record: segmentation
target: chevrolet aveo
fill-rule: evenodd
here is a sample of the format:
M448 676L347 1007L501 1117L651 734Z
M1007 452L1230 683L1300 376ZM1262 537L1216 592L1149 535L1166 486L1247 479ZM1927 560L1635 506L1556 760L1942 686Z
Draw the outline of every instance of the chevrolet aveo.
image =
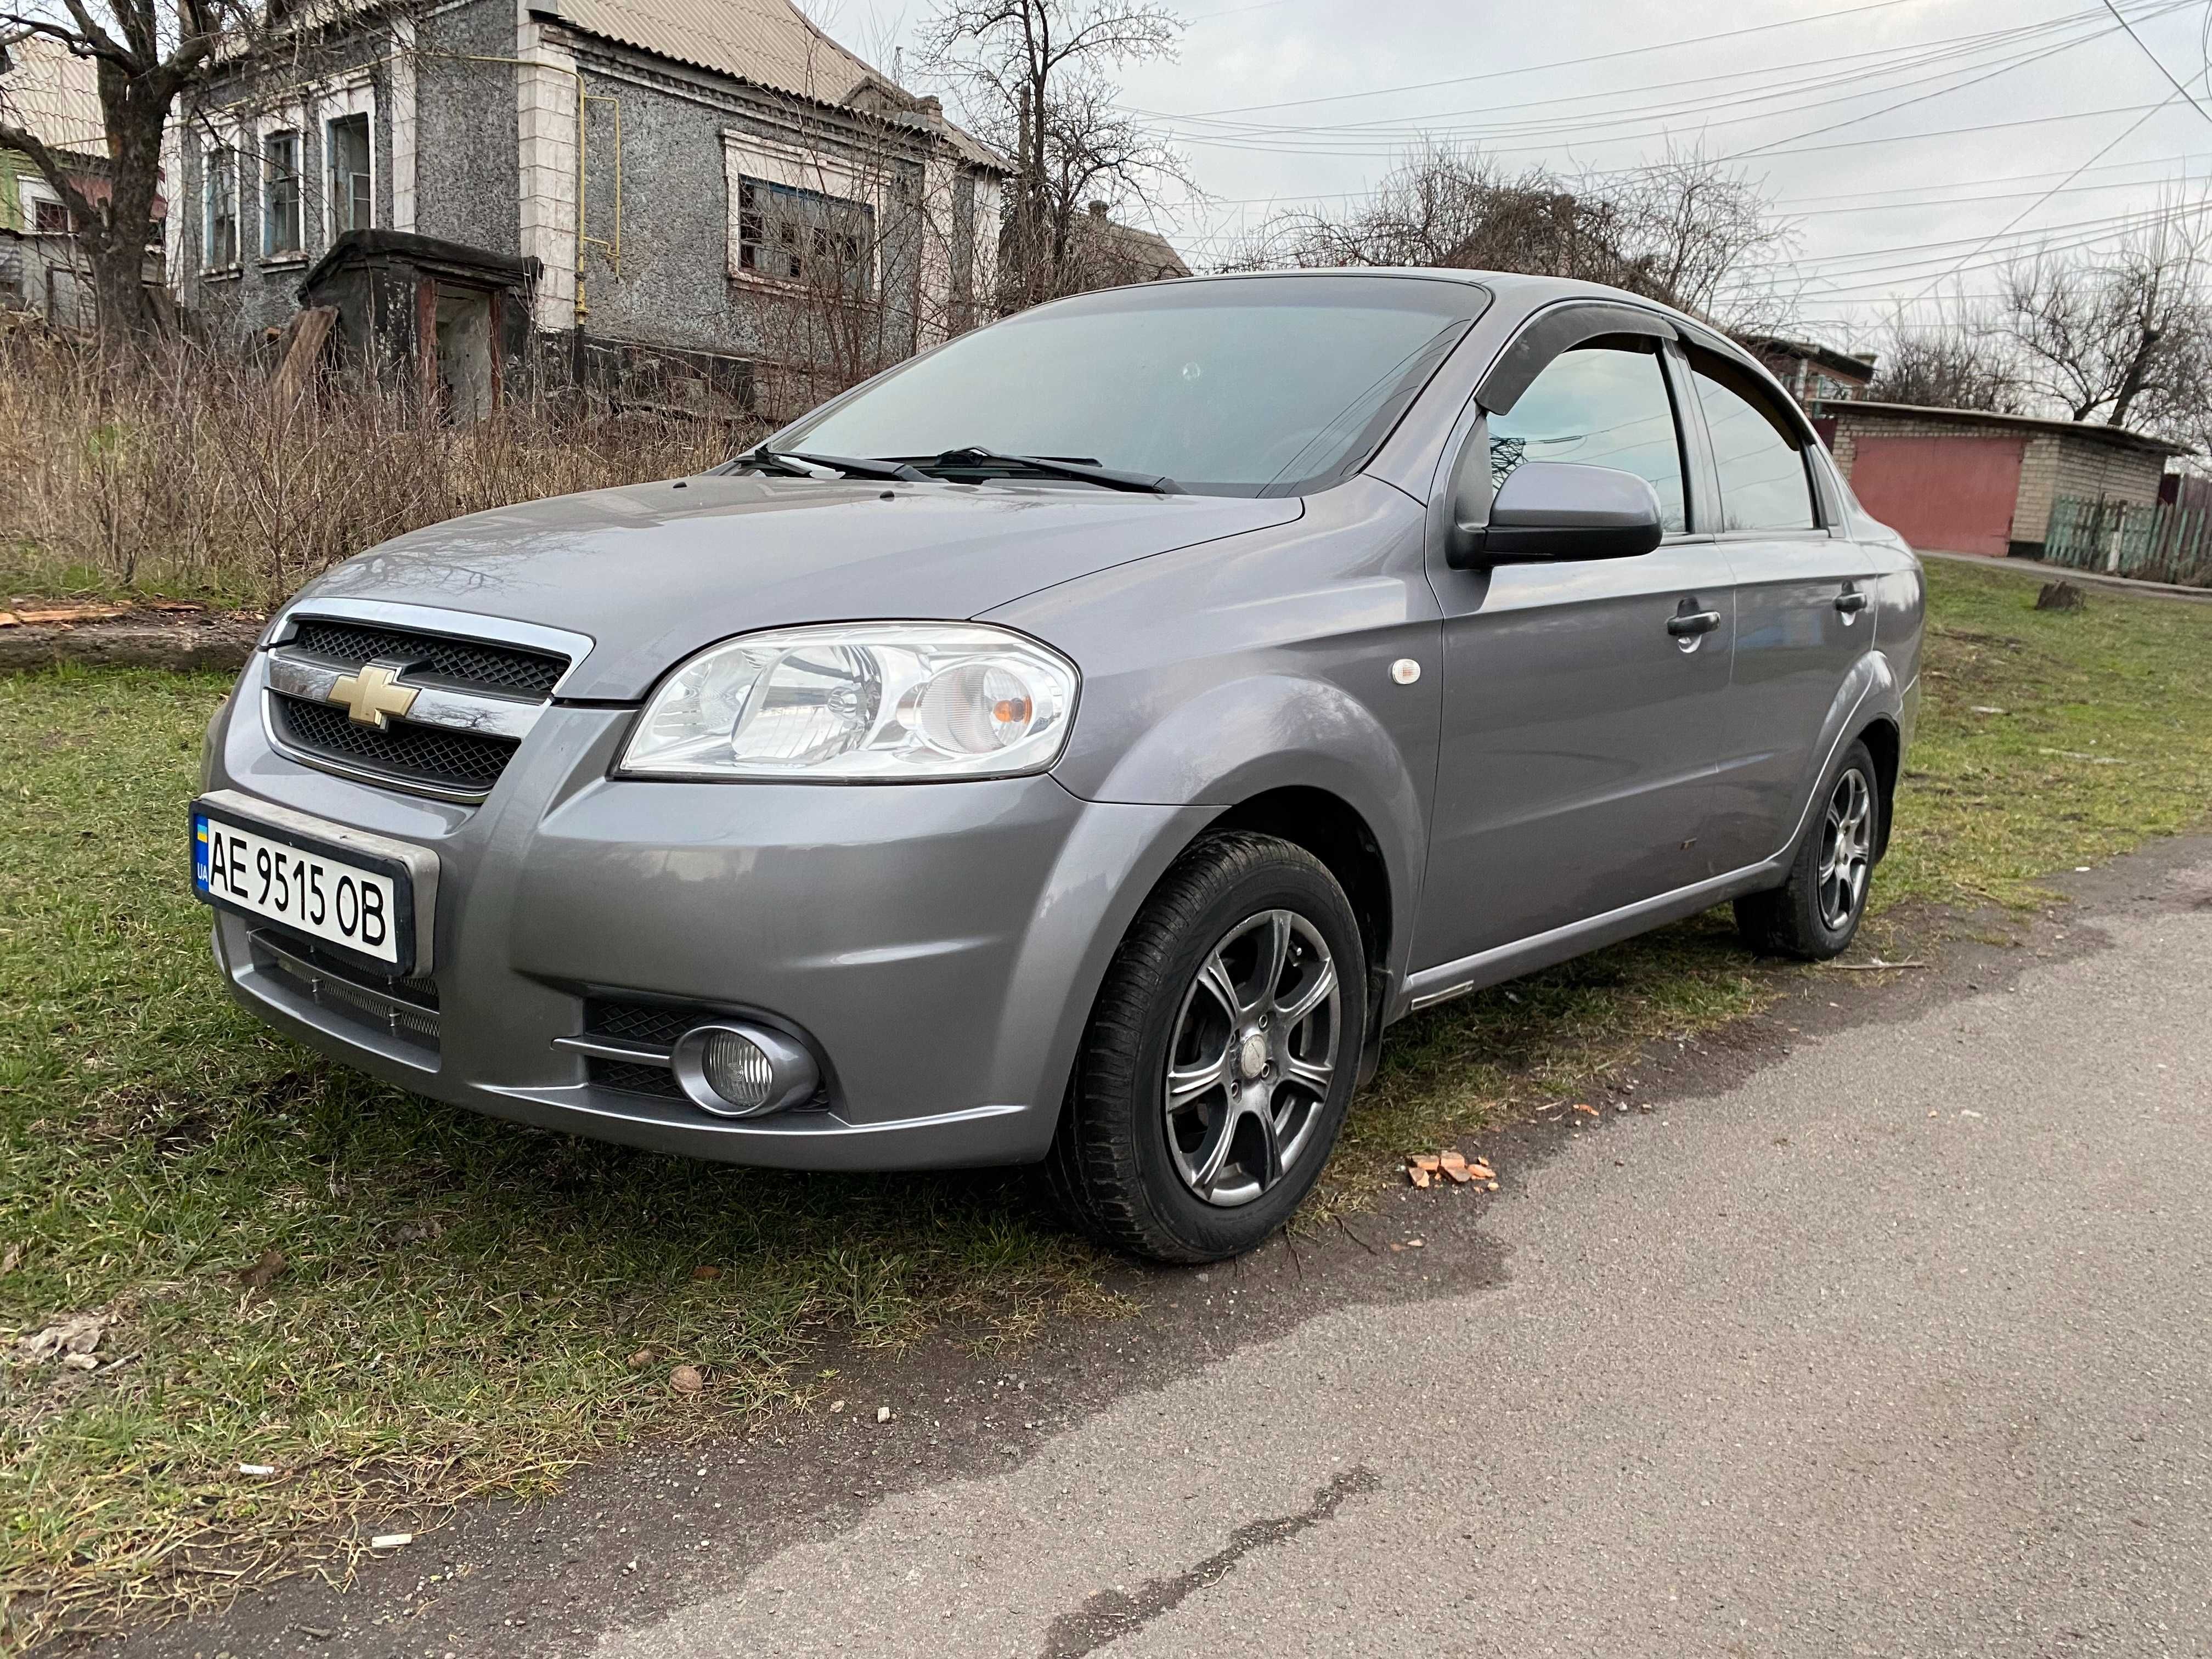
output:
M1168 1261L1216 1259L1254 1246L1312 1185L1390 1022L1729 900L1751 945L1812 958L1834 955L1857 928L1917 708L1923 583L1908 547L1860 509L1798 409L1736 346L1689 317L1605 288L1511 275L1369 271L1207 278L1079 296L973 332L872 380L706 475L494 510L401 537L333 569L281 610L212 726L193 824L195 875L231 991L270 1024L400 1087L501 1116L680 1153L791 1168L854 1170L1044 1162L1073 1215L1115 1245Z

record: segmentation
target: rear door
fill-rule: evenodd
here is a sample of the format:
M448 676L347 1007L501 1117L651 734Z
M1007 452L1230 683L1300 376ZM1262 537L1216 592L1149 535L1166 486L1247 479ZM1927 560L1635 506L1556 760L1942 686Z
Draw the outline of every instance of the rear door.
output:
M1705 874L1702 834L1721 744L1733 632L1729 563L1711 537L1698 533L1688 512L1681 424L1656 337L1607 334L1559 353L1538 372L1505 414L1490 414L1465 441L1485 446L1494 485L1524 459L1573 462L1632 471L1654 483L1668 531L1661 548L1640 557L1452 569L1437 550L1430 574L1444 614L1443 724L1431 851L1416 939L1416 968L1449 963L1686 885ZM1677 616L1699 617L1699 632L1669 632Z
M1827 738L1839 723L1850 669L1873 643L1873 559L1832 523L1810 468L1811 433L1787 401L1758 374L1731 358L1691 345L1680 363L1711 459L1709 476L1718 491L1710 515L1734 576L1737 632L1709 844L1716 875L1760 862L1785 846L1827 760Z

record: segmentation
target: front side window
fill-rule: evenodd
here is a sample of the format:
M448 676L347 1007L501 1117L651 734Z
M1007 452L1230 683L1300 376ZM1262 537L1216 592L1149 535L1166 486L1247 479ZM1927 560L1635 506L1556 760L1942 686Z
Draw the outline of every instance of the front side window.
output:
M1792 423L1747 371L1724 359L1699 353L1692 360L1692 375L1712 443L1721 500L1721 531L1743 532L1809 530L1819 527L1802 440Z
M333 235L374 227L369 118L364 112L330 121L327 127L327 150L329 161L329 201Z
M740 177L738 264L742 270L779 280L800 282L830 293L862 299L868 293L874 215L864 204L750 177Z
M226 145L210 145L204 155L204 185L205 205L204 264L211 270L234 266L239 261L237 159L234 152Z
M300 138L296 132L284 131L264 135L262 146L263 220L262 250L264 258L298 252L302 246Z
M1613 337L1586 343L1560 354L1540 372L1507 414L1488 416L1493 488L1524 461L1560 462L1613 468L1631 472L1651 483L1661 502L1662 528L1672 533L1686 529L1682 455L1674 413L1656 342L1639 337Z
M969 446L1168 477L1192 493L1251 496L1301 494L1336 483L1366 460L1487 301L1486 290L1468 283L1412 278L1255 277L1105 291L1043 306L956 339L777 436L781 448L921 462Z

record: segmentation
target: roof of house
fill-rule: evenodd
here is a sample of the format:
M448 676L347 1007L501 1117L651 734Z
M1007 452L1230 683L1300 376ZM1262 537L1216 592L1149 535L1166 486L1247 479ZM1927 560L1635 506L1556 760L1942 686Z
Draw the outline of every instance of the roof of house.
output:
M532 9L585 32L670 59L827 105L851 105L866 93L872 110L903 125L939 134L971 163L1005 171L1005 163L995 153L943 118L933 100L917 99L835 40L787 0L532 0Z
M57 40L34 35L16 41L7 47L11 66L0 77L0 118L23 127L52 148L78 155L106 155L105 118L98 94L96 67L91 60L76 57Z
M1102 268L1096 273L1103 282L1124 283L1190 276L1193 273L1172 245L1157 233L1109 218L1103 204L1091 204L1085 213L1077 216L1072 228L1073 235L1089 245L1079 251L1079 257L1088 258Z
M1873 355L1847 353L1814 343L1794 340L1777 336L1739 335L1738 343L1754 354L1799 357L1815 363L1839 375L1865 382L1871 380L1877 361Z
M1947 422L1966 426L2033 432L2049 432L2115 447L2128 448L2166 457L2197 453L2188 447L2112 425L1971 410L1859 400L1829 404L1828 411L1844 424L1863 420L1876 424L1905 420Z

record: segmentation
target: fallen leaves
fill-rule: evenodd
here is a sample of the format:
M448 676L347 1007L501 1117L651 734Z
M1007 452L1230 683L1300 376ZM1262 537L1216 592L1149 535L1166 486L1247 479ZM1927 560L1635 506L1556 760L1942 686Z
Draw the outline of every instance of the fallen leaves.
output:
M705 1386L704 1373L696 1366L686 1364L675 1366L670 1373L670 1385L678 1394L688 1396L696 1396L702 1391Z
M1487 1162L1479 1158L1471 1159L1456 1150L1448 1149L1434 1154L1411 1154L1406 1158L1406 1171L1412 1186L1426 1190L1439 1176L1456 1186L1481 1182L1489 1183L1489 1190L1497 1190L1495 1171Z
M1573 1104L1571 1110L1594 1117L1600 1115L1596 1108L1588 1103L1577 1102Z
M692 1269L690 1278L695 1281L712 1281L722 1276L722 1270L720 1267L710 1264L701 1264Z
M114 1316L108 1313L74 1315L18 1340L15 1345L15 1358L33 1364L58 1359L65 1368L88 1370L97 1368L96 1348Z

